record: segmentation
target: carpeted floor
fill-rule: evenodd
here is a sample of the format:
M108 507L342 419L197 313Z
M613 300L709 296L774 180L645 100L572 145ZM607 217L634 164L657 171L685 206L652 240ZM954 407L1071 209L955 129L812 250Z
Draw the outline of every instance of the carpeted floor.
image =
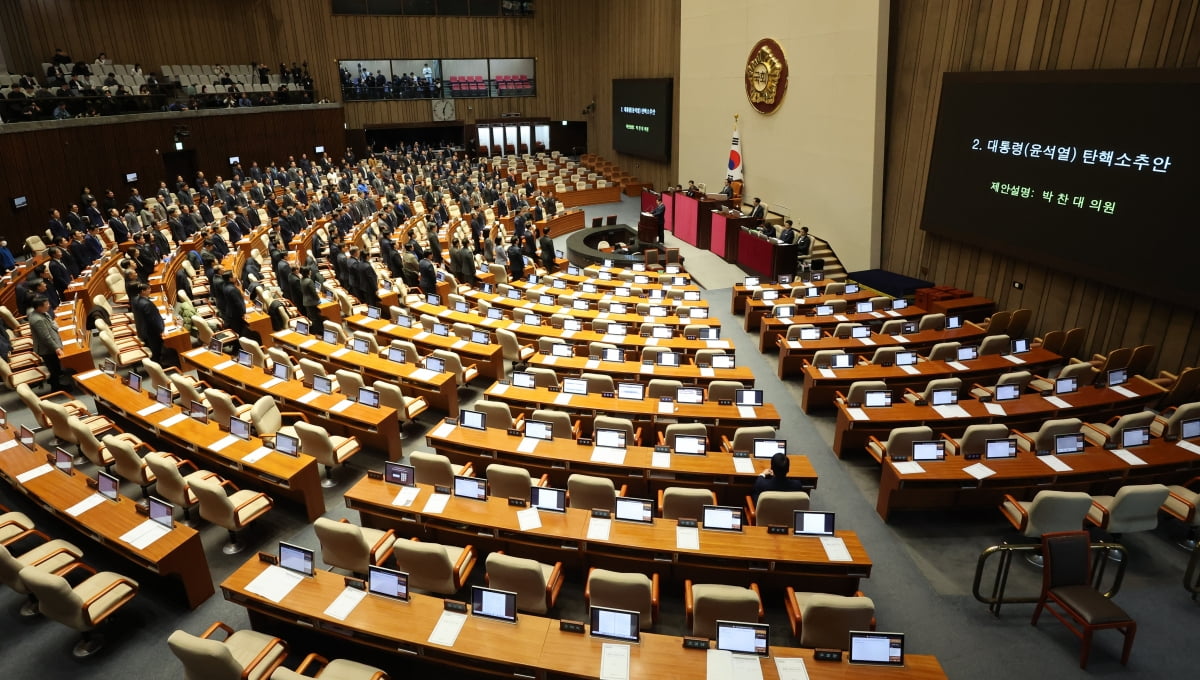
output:
M1031 605L1010 605L996 619L971 594L976 561L982 549L1014 536L997 512L901 514L885 525L874 511L878 469L864 454L839 461L832 454L833 416L805 416L798 407L800 384L776 379L775 355L759 355L755 339L741 331L741 319L729 315L730 285L744 276L735 266L704 260L703 268L688 267L709 289L703 294L737 348L737 363L751 368L767 400L775 404L784 418L780 434L793 452L809 456L820 477L813 501L816 508L836 511L838 527L858 532L875 566L861 589L876 602L878 629L907 633L907 652L937 655L950 678L1078 678L1104 676L1148 678L1189 677L1195 673L1197 654L1187 651L1200 616L1200 608L1180 586L1188 555L1173 546L1174 526L1124 538L1132 556L1118 602L1138 620L1140 628L1129 668L1119 666L1120 635L1109 631L1097 635L1088 672L1078 670L1079 642L1049 616L1035 629L1028 624ZM69 655L77 634L43 618L22 619L16 612L22 598L7 589L0 596L0 637L5 640L5 678L117 678L133 680L182 677L181 668L166 648L166 635L178 627L197 634L217 619L238 628L248 626L247 612L216 595L193 612L184 610L172 593L153 578L57 522L6 484L0 484L0 503L29 514L49 535L69 538L84 549L88 564L121 572L140 580L144 589L121 617L108 648L96 657L80 662ZM272 550L279 539L317 547L312 529L295 510L284 507L270 513L246 534L248 552L230 558L220 553L225 531L206 525L200 529L216 584L259 549ZM340 484L324 493L329 517L358 519L345 508L342 495L366 469L382 468L382 456L364 452L339 476ZM663 592L662 621L656 632L681 635L684 625L680 592ZM565 586L557 616L583 619L582 579L577 575ZM774 645L795 645L788 632L780 599L765 602ZM618 213L620 222L636 223L637 200L626 198L621 204L588 207L588 218ZM1010 592L1035 593L1041 573L1019 561L1010 582ZM30 422L14 393L4 392L0 402L15 423ZM415 676L408 657L385 659L398 678ZM406 451L423 450L423 431L413 430L405 441ZM380 661L328 643L317 651ZM311 648L297 635L291 658L297 663ZM473 402L487 386L481 381L470 388L466 401ZM471 673L436 670L444 678L473 677ZM482 568L473 580L482 584ZM126 484L125 494L138 493Z

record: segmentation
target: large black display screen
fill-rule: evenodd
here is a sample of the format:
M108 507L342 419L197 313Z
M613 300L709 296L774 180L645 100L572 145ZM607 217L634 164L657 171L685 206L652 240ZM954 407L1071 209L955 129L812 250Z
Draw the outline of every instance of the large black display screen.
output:
M673 78L657 79L613 79L613 146L616 151L639 157L669 162L671 155Z
M1200 125L1195 124L1200 94L1200 70L1178 71L1114 71L947 73L944 77L921 226L924 230L1042 265L1188 305L1200 306L1200 276L1195 275L1196 247L1200 242Z

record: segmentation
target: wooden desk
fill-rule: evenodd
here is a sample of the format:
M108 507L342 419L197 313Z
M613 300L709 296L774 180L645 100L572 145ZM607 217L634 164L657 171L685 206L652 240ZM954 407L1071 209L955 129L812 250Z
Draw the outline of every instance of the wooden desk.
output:
M745 300L744 314L745 312L744 329L748 332L753 332L759 329L762 319L772 314L775 306L794 306L798 312L809 312L817 306L825 304L832 299L843 299L851 308L858 302L868 300L875 295L868 291L860 291L855 293L836 295L823 295L807 298L780 297L772 301L756 300L752 298ZM881 312L887 317L893 318L885 312Z
M817 316L806 316L800 315L789 318L764 317L760 319L759 334L759 350L763 353L776 350L778 339L786 336L787 328L794 324L807 324L820 327L834 327L841 323L871 324L894 319L916 319L927 314L925 310L914 307L907 307L902 310L875 311L862 313L848 311L840 314Z
M121 540L121 536L146 521L146 516L138 514L133 500L122 496L116 502L105 500L75 517L67 510L96 492L87 487L85 475L80 470L69 476L55 469L22 483L16 478L21 474L45 464L50 453L40 446L30 450L15 442L16 433L7 425L0 428L0 446L8 446L0 456L0 475L17 490L29 497L67 525L130 562L156 575L168 576L182 587L182 593L190 609L195 609L213 594L214 588L200 536L194 529L178 524L168 533L144 548L137 548Z
M701 196L694 198L682 193L677 193L675 198L674 215L674 232L677 237L689 244L705 250L710 248L712 236L712 218L714 210L722 206L723 201Z
M197 348L184 353L181 358L184 370L194 369L199 377L214 386L241 397L246 403L251 403L266 395L272 396L282 410L294 410L306 415L309 423L323 427L332 435L355 437L363 447L382 452L392 461L400 461L403 456L397 412L393 408L382 406L374 408L351 402L345 406L346 395L338 393L318 396L307 401L302 399L312 391L299 380L278 381L259 368L248 368L230 360L229 355L213 353L206 348Z
M17 318L24 316L28 310L17 308L16 296L17 286L26 281L30 277L37 266L48 261L50 257L44 253L24 261L17 262L14 268L0 280L0 303L8 307Z
M621 280L615 272L612 278L608 279L599 277L600 271L594 270L582 269L580 274L572 274L565 271L557 272L542 278L540 282L545 283L547 279L557 279L565 281L569 286L577 288L584 283L594 284L598 289L603 288L636 287L648 290L655 288L661 288L665 290L700 291L699 286L693 283L685 285L663 284L658 283L654 280L662 275L651 272L643 273L651 279L645 283ZM687 276L682 273L670 276Z
M469 616L453 648L427 642L443 611L443 599L415 593L407 603L368 594L344 620L335 620L322 613L344 589L344 577L322 570L302 581L277 604L248 591L246 586L269 566L253 557L241 566L220 585L226 599L247 609L253 629L264 631L280 630L285 639L319 634L318 646L330 656L348 644L377 652L394 678L417 670L437 673L413 663L457 668L491 676L533 678L540 680L567 678L598 678L603 642L599 639L560 631L555 620L521 613L515 625ZM707 676L705 651L684 649L679 637L642 632L640 644L630 646L629 678L670 678L702 680ZM886 668L814 661L812 649L772 646L772 656L804 659L808 676L813 680L941 680L946 677L935 657L907 654L905 668ZM768 658L759 662L764 680L779 680L775 664Z
M713 490L722 504L741 507L752 490L757 475L769 468L769 459L746 459L753 469L744 473L736 472L731 454L713 449L711 442L706 456L669 454L669 467L653 466L653 446L629 446L621 462L605 462L593 459L593 446L581 446L574 440L557 440L539 443L530 453L518 450L523 438L509 435L505 429L489 428L483 431L443 424L432 429L426 437L426 444L458 463L473 462L476 475L483 477L490 463L503 463L527 469L535 479L546 473L552 486L565 488L570 474L579 473L610 478L617 487L629 485L628 496L655 498L659 490L676 485ZM789 477L801 480L806 486L817 487L817 474L807 456L793 455Z
M976 296L970 297L935 301L930 304L930 311L948 315L958 315L967 320L978 322L984 320L995 311L995 302L990 298Z
M549 217L541 221L534 222L538 234L541 234L546 227L550 228L550 238L557 238L581 229L585 227L585 219L584 210L567 210Z
M789 584L799 589L848 594L858 590L860 579L869 577L872 564L855 532L838 532L853 558L848 562L830 562L818 538L769 534L765 526L746 526L742 532L701 531L699 551L676 547L676 521L656 517L653 524L612 520L608 541L587 538L590 511L570 508L564 513L540 512L542 527L529 531L520 531L516 508L508 505L507 499L495 497L479 500L451 497L443 512L435 514L422 511L434 489L420 484L417 498L407 508L391 505L400 490L398 486L365 477L346 492L347 509L358 510L364 526L395 529L398 534L457 545L473 544L481 554L502 549L507 553L539 559L562 559L564 567L584 573L592 566L628 571L642 569L657 571L670 582L691 578L746 586L753 580L764 588L783 588Z
M894 428L925 425L931 427L936 435L943 433L957 437L971 424L998 423L1024 431L1034 431L1046 420L1064 418L1079 418L1085 422L1103 422L1112 416L1131 412L1146 406L1161 397L1161 389L1137 375L1125 386L1138 396L1130 398L1108 388L1084 387L1075 393L1058 397L1071 406L1063 408L1053 405L1039 394L1026 392L1016 400L998 402L992 406L1003 408L1003 414L991 414L987 405L974 399L961 399L958 405L969 415L962 417L943 418L933 405L919 406L901 401L897 394L893 407L859 408L870 420L855 420L846 404L836 403L838 413L833 448L839 458L848 452L864 449L871 435L884 441Z
M718 255L728 262L737 264L738 260L738 234L742 226L751 227L756 222L755 218L722 209L711 212L711 237L710 248L714 254Z
M291 329L272 334L275 341L290 354L311 359L323 365L331 372L341 369L356 371L362 373L365 381L370 377L371 381L382 380L396 384L405 396L423 396L431 407L437 408L452 416L456 415L459 407L456 376L448 372L426 376L418 372L419 368L414 362L399 364L378 355L360 353L341 346L329 344L318 338L297 333Z
M571 357L560 357L536 352L527 362L532 366L551 369L562 375L578 376L584 372L596 372L612 375L615 381L632 381L639 382L644 378L681 380L685 384L706 386L714 380L738 381L748 388L753 387L755 378L752 371L747 366L736 366L732 369L701 368L691 363L684 363L677 367L644 364L638 360L592 362L588 356L577 354ZM576 350L584 350L586 355L586 347L576 346Z
M960 370L943 361L920 361L915 366L905 367L860 364L852 368L835 370L831 376L827 373L832 369L818 369L810 364L804 367L804 390L800 407L808 413L813 408L834 406L835 391L846 393L853 382L863 380L884 380L897 396L905 388L922 389L932 378L961 377L965 388L975 383L990 385L1003 373L1026 370L1036 374L1064 362L1061 357L1042 348L1035 348L1020 356L1021 363L1016 363L1002 355L988 355L966 362L957 362L966 369Z
M601 293L599 287L596 292L585 292L576 284L569 283L564 280L568 287L562 288L557 288L552 285L538 284L530 284L526 281L511 281L507 284L526 292L532 290L539 294L558 295L568 295L594 303L601 301L621 302L633 306L640 303L659 304L670 307L686 306L691 307L708 308L707 300L699 299L686 301L678 298L664 297L659 300L652 300L648 297L644 297L632 295L624 296L613 295L608 289ZM648 288L688 289L693 287L657 287L652 285ZM640 284L632 284L641 287L645 287ZM695 291L699 292L698 286ZM466 293L470 296L471 292Z
M738 228L738 248L739 264L752 273L765 277L775 279L781 274L793 274L797 268L798 246L770 240L760 233Z
M570 189L560 193L555 192L550 194L566 208L588 205L620 202L621 198L621 186L615 183L603 188Z
M448 336L440 336L426 331L419 325L419 319L414 318L414 328L405 328L391 323L385 319L371 319L364 315L355 315L346 320L352 330L363 330L375 333L381 346L387 346L392 338L412 341L417 347L432 350L439 349L459 354L461 363L465 365L474 364L480 375L498 380L502 378L506 372L502 349L497 341L486 345L463 340L451 332ZM423 311L422 307L433 307L424 303L410 303L408 308ZM484 324L472 323L482 330L488 330ZM447 308L439 306L435 309L449 311ZM477 315L463 315L480 319ZM456 318L446 324L461 320Z
M801 372L806 361L811 362L816 352L823 350L835 350L860 356L867 360L881 347L902 347L909 350L925 353L935 345L942 342L959 342L965 344L976 344L987 335L986 330L966 321L961 328L937 331L926 331L898 336L884 335L873 332L868 339L870 344L864 343L864 339L825 336L818 340L806 341L787 341L780 337L776 343L779 348L778 377L785 379Z
M623 323L635 329L644 323L651 323L674 327L678 333L687 325L713 326L721 326L720 320L714 317L693 319L675 314L659 317L639 314L635 311L622 313L604 312L590 308L585 310L559 306L556 299L555 304L549 305L532 301L523 295L519 298L513 298L493 293L484 293L480 291L473 291L467 296L472 299L486 301L493 306L508 310L510 319L518 309L522 312L522 317L526 313L535 313L548 321L553 314L563 314L589 322L599 319L617 323ZM643 299L639 299L639 304L649 304ZM548 292L544 294L557 298L553 293ZM659 305L670 310L669 305ZM628 305L631 309L636 305Z
M1152 483L1181 484L1195 476L1200 468L1200 456L1172 443L1155 438L1148 445L1131 449L1131 453L1145 461L1145 465L1131 465L1105 449L1089 446L1080 454L1040 457L1031 452L1018 452L1017 458L996 460L965 460L959 456L948 456L944 461L922 461L923 473L901 474L890 459L883 462L876 507L878 514L886 521L893 511L920 509L951 509L961 507L994 507L1002 503L1005 493L1027 500L1044 488L1062 491L1080 491L1091 494L1112 495L1123 485ZM981 463L996 473L981 480L963 470L977 463ZM1070 466L1071 470L1060 472L1048 466L1042 459L1056 458Z
M264 491L276 499L287 499L303 506L307 520L311 522L324 513L325 509L316 459L304 454L294 457L272 452L254 462L246 462L244 458L262 448L262 441L255 436L247 441L237 441L219 450L212 449L213 445L223 440L226 435L215 422L203 424L186 416L168 427L162 423L182 412L178 406L145 412L157 403L145 392L133 392L118 379L96 371L74 376L81 386L93 396L99 411L149 437L149 443L161 439L171 445L170 452L194 459L201 468L212 469L223 476Z

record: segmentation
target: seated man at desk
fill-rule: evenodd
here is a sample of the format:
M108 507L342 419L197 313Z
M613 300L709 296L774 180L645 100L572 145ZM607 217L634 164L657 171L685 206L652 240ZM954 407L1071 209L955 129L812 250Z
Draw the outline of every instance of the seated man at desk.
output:
M800 233L796 242L798 246L798 255L808 255L811 248L812 240L808 233L809 232L808 228L801 226Z
M794 242L797 235L793 227L793 222L790 218L785 221L785 227L778 237L783 243L790 244Z
M752 492L752 496L756 503L762 491L781 491L788 492L805 490L801 480L787 478L790 470L790 461L786 453L776 453L771 459L771 467L763 472L755 481Z
M622 242L618 242L615 247L613 251L613 255L629 255L630 251L626 243Z
M728 199L733 198L733 189L730 178L726 178L723 186L719 193L723 195Z
M760 197L755 197L753 200L753 205L750 217L761 220L765 220L765 206L762 205Z

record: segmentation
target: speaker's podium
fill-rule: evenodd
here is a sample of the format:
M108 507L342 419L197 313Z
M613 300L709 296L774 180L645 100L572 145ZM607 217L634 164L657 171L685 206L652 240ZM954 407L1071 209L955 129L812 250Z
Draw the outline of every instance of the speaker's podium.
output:
M659 243L658 220L652 213L647 212L641 212L638 224L637 235L638 241L642 243Z

